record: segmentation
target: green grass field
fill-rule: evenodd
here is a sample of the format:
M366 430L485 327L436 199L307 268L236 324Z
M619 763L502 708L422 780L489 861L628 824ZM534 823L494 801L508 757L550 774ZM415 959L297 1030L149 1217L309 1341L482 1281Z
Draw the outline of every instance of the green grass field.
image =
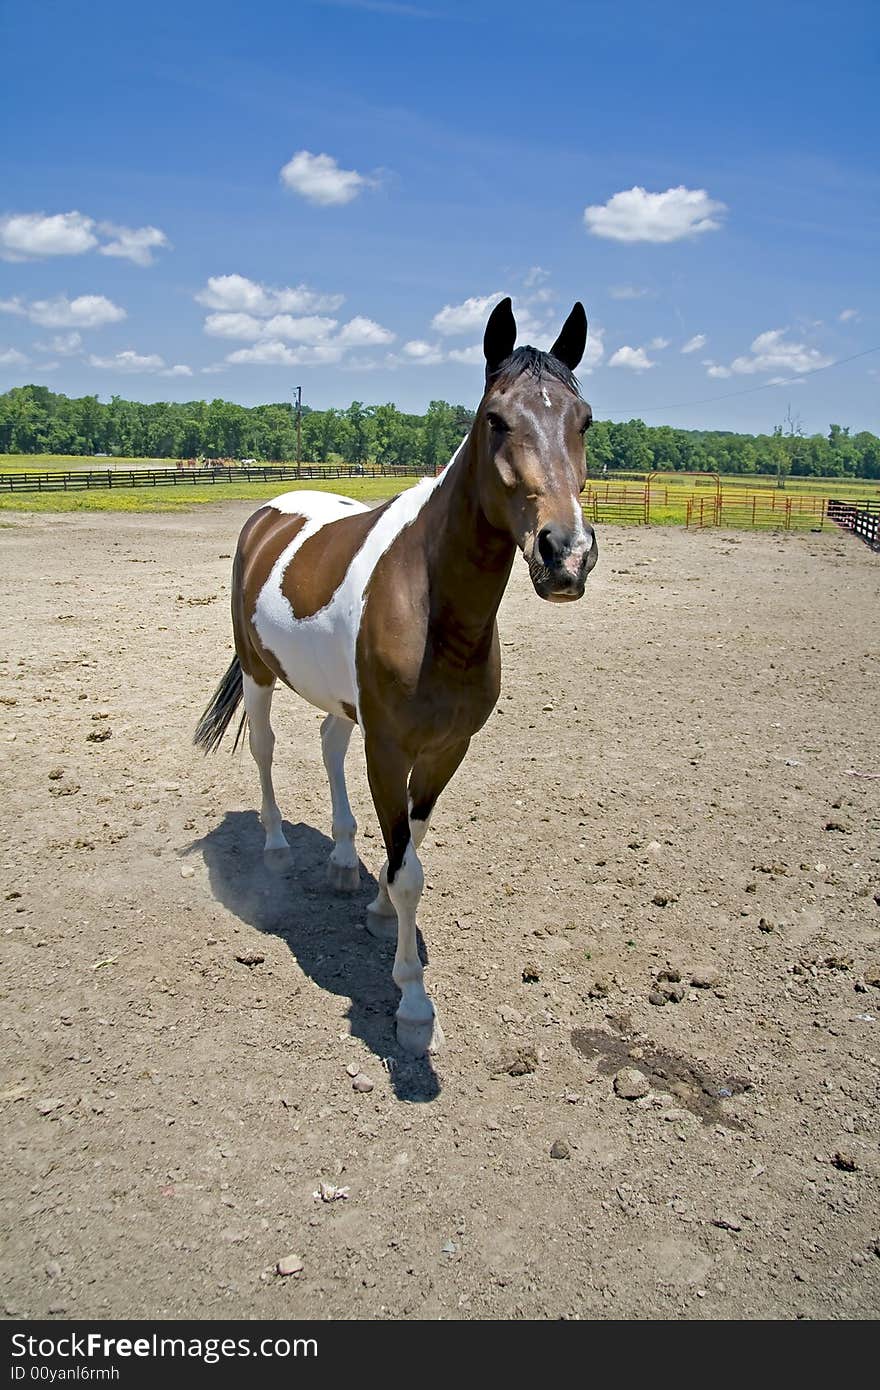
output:
M183 512L202 505L243 499L258 504L282 492L296 490L297 484L290 481L259 483L199 483L114 490L45 493L0 493L0 511L33 513L80 512ZM880 480L788 479L785 489L777 489L775 478L721 477L724 496L760 492L764 501L775 495L778 508L783 499L812 497L880 498ZM712 497L714 481L672 473L655 476L651 485L651 525L684 525L688 497ZM81 457L0 455L0 473L40 472L103 468L121 469L167 467L174 461L139 458L99 460ZM419 478L371 477L302 482L303 489L340 493L368 503L385 499L413 485ZM607 485L612 496L622 491L634 499L642 493L643 484L636 481L620 482L608 478ZM801 530L816 525L815 519L792 512L792 524ZM590 479L601 499L605 490L605 480ZM763 526L782 525L782 515L778 521L766 517ZM601 516L600 520L607 525L615 519Z
M52 493L0 493L0 511L40 513L71 512L183 512L200 505L246 499L259 503L297 487L295 483L285 481L267 483L177 484L169 486ZM303 489L341 494L366 502L383 500L414 484L419 478L378 477L374 478L346 478L323 481L306 481L301 484Z

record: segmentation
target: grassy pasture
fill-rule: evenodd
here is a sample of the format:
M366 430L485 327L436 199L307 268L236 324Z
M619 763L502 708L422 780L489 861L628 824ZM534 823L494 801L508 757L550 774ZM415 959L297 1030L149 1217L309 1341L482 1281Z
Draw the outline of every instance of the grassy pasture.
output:
M281 482L253 482L136 487L123 489L46 493L0 493L0 511L43 513L62 512L182 512L203 504L245 499L259 503L296 488L297 484L288 480ZM300 486L305 490L337 493L366 502L383 500L418 482L417 478L379 477L304 481Z
M38 513L71 512L182 512L204 504L246 499L257 504L283 492L297 489L295 481L212 483L204 482L166 486L73 492L0 494L0 511ZM785 489L777 488L775 478L726 475L721 481L726 501L740 494L759 492L765 504L775 497L779 509L787 498L819 497L880 498L880 480L848 479L788 479ZM672 473L655 475L651 484L651 525L684 525L688 498L710 498L714 491L714 480ZM89 457L35 455L0 455L0 472L38 472L89 469L120 469L170 467L174 461L140 458L96 459ZM415 478L386 477L341 478L324 481L305 480L301 485L305 489L339 493L369 503L394 495L420 480ZM607 479L610 497L624 493L634 500L643 494L643 483L633 480L625 483ZM791 525L800 530L818 524L809 514L792 513ZM783 526L785 517L780 509L778 518L764 517L764 527ZM606 481L597 477L589 480L601 499L605 494ZM604 525L614 520L599 513Z

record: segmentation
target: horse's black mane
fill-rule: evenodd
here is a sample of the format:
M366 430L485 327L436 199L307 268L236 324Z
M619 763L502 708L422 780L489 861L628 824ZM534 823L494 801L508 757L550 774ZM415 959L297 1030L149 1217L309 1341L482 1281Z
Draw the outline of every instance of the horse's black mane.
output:
M581 393L578 381L569 367L551 354L527 345L516 349L498 368L491 378L493 385L500 382L506 384L527 373L539 382L546 376L560 381L580 397Z

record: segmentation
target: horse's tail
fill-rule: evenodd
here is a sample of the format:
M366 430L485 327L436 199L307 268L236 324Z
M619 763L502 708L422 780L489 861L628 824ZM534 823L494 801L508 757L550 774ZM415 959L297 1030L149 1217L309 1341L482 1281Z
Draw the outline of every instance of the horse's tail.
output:
M194 741L207 754L217 749L243 697L242 668L237 654L233 659L202 715L195 730ZM237 749L245 730L247 715L245 710L241 716L233 747L233 754Z

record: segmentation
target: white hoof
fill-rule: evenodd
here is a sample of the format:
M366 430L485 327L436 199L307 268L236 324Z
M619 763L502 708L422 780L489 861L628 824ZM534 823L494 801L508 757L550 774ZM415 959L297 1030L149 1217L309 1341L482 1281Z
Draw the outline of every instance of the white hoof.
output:
M359 865L347 866L337 864L330 859L327 866L327 875L329 884L332 890L339 893L353 893L358 891L360 887L360 874Z
M263 855L265 866L273 873L283 874L293 867L293 854L289 846L285 844L284 846L266 848Z
M422 1022L397 1018L396 1025L397 1040L400 1047L409 1054L416 1055L435 1054L441 1051L445 1044L443 1032L435 1012L430 1019Z
M375 910L372 904L367 906L366 923L366 930L370 935L379 940L396 943L398 936L398 926L396 913L388 915Z

